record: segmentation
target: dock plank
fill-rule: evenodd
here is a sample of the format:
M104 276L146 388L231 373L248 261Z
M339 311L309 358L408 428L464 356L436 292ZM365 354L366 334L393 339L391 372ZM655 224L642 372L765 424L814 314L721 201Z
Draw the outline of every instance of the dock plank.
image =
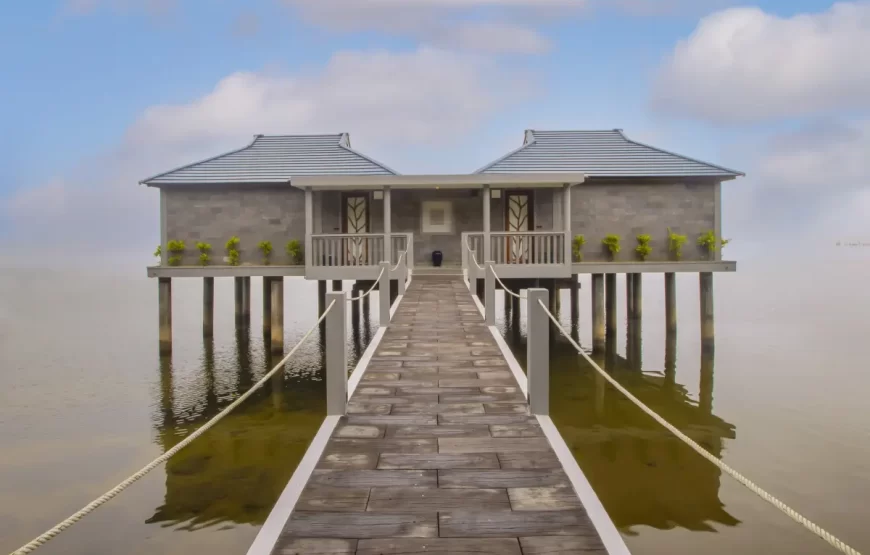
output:
M438 555L522 555L517 538L429 538L423 539L409 538L407 539L383 539L361 540L356 551L356 555L408 555L415 554Z

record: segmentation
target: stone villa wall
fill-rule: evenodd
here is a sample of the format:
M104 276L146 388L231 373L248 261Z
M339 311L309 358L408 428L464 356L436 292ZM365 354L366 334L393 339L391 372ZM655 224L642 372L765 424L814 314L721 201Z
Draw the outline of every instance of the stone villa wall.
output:
M200 241L212 244L211 263L215 265L225 264L225 244L231 236L238 236L240 240L239 250L241 264L262 264L262 255L257 246L260 241L269 240L273 244L272 264L286 264L285 244L292 239L297 239L304 245L305 234L304 211L304 192L299 189L286 187L256 187L246 186L242 188L163 188L160 194L164 196L167 240L183 240L187 246L181 265L197 265L199 256L196 243Z

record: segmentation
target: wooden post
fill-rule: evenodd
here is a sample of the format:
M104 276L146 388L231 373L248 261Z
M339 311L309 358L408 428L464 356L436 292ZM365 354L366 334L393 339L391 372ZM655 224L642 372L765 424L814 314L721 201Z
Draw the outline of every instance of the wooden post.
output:
M379 290L379 318L380 326L383 327L388 326L390 321L390 281L389 277L390 267L390 262L381 262L380 266L383 271L380 280L378 288Z
M625 273L626 296L625 294L626 302L626 320L627 322L631 320L633 312L633 292L634 274Z
M274 278L264 276L262 286L262 324L264 336L269 336L271 328L271 291L270 280Z
M360 305L361 301L358 299L351 301L351 312L352 326L355 330L358 328L360 320ZM355 298L359 296L361 292L358 283L354 282L351 291L351 298Z
M242 277L234 277L234 294L235 320L236 328L243 327L243 297L244 285Z
M699 276L700 300L701 334L702 344L712 346L714 342L714 316L713 293L713 276L711 272L700 272Z
M325 280L318 280L318 317L322 316L325 309L325 302L327 291L327 284Z
M327 307L334 302L325 320L326 328L326 376L327 398L327 415L346 415L347 403L347 364L346 341L346 294L342 292L327 293L326 302Z
M572 274L570 280L569 286L570 294L570 302L571 304L570 311L572 327L577 327L579 320L579 291L578 274Z
M277 277L269 279L270 293L270 301L271 305L270 316L271 323L270 328L271 348L271 352L276 353L283 353L284 345L284 281L283 277Z
M632 279L632 299L631 303L632 311L631 315L633 319L638 320L642 319L642 273L634 273Z
M666 333L671 334L676 333L677 329L676 291L675 286L675 273L671 272L665 274L665 291Z
M616 334L617 311L616 280L616 274L610 273L605 275L606 329L606 335L611 336Z
M243 297L242 301L243 311L243 317L245 328L250 326L251 291L251 277L243 277Z
M171 278L158 278L158 309L159 315L158 319L159 323L159 350L161 354L167 354L172 352L172 307Z
M478 298L481 302L485 302L485 279L476 279L475 282L476 290L476 294Z
M203 337L213 337L214 321L214 277L203 277Z
M546 289L532 288L527 291L527 328L528 332L527 347L528 395L531 415L549 415L549 340L550 320L541 305L548 306L548 293Z
M698 406L702 413L708 415L712 414L713 405L714 363L714 351L709 345L707 346L702 346L701 353L700 377Z
M606 338L605 315L605 301L604 274L592 274L591 279L592 311L593 343L593 351L597 351L604 348Z
M392 253L392 240L391 205L391 191L390 187L383 187L383 230L384 252L384 260L392 264L393 260Z
M485 266L486 271L485 278L485 298L484 302L485 312L485 322L487 326L495 326L495 275L493 267L494 261L486 261Z

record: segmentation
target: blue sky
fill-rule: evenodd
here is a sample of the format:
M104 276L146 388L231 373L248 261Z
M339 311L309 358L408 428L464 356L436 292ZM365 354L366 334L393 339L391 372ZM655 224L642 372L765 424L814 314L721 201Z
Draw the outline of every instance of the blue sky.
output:
M863 2L770 1L738 6L726 0L374 0L257 0L252 2L163 0L65 0L11 3L0 20L2 85L0 89L0 119L6 132L0 139L0 235L8 242L112 246L105 229L127 246L153 243L156 236L156 196L136 185L141 177L248 143L253 133L351 132L353 146L404 172L469 172L521 144L524 128L622 128L633 138L747 172L748 177L725 186L725 230L750 246L767 234L785 233L796 217L811 238L866 237L870 229L861 216L870 208L870 170L864 156L870 147L870 60L858 53L870 51L870 4Z

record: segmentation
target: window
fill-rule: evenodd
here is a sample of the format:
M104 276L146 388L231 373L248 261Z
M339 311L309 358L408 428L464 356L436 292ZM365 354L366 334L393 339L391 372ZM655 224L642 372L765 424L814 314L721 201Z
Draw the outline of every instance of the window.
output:
M424 201L422 204L422 233L453 233L452 203L450 201Z

